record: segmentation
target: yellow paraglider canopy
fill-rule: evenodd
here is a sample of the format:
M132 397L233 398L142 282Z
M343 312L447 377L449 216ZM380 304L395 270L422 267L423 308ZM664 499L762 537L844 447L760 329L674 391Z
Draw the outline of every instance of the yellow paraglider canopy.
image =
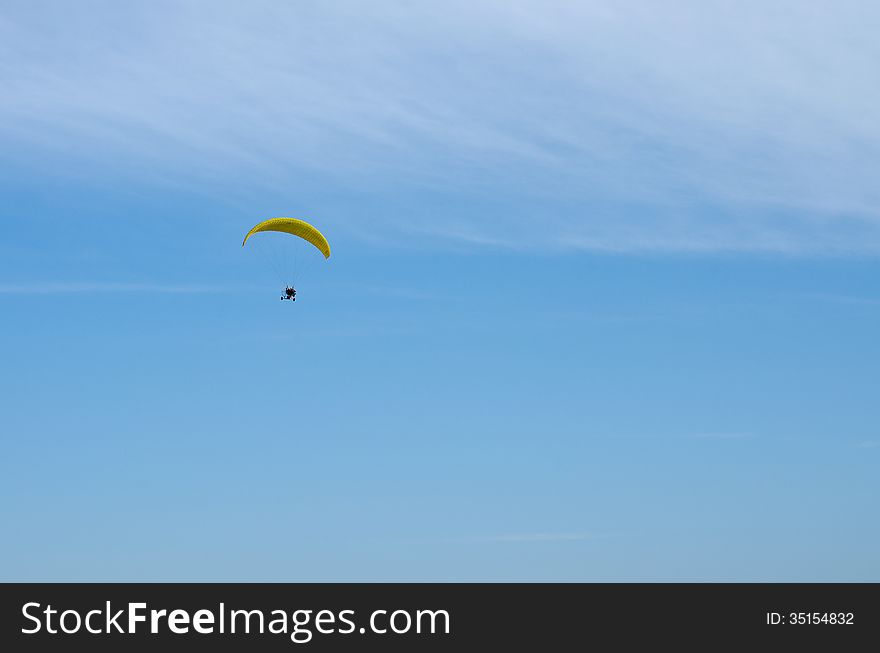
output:
M255 225L246 235L243 241L242 246L247 242L250 236L256 233L269 231L287 233L301 238L313 245L324 255L325 259L330 257L330 247L328 241L320 231L312 225L302 220L286 217L279 217L266 220Z

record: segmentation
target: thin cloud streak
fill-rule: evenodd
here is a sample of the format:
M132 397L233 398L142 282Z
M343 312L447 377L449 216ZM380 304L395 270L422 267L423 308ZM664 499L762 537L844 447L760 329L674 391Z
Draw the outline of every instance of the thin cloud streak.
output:
M237 290L242 291L248 288L224 285L223 287L200 285L169 285L145 283L80 282L71 283L23 284L0 284L0 294L15 295L33 295L79 293L145 293L178 294L224 293Z
M725 440L732 440L752 438L755 437L754 434L747 432L707 432L705 433L699 433L689 436L696 439Z
M458 541L481 542L509 542L513 543L520 542L549 542L582 541L596 539L602 537L607 537L608 535L585 533L515 533L490 536L478 536L466 538L462 538Z
M831 302L845 304L868 306L880 306L880 298L836 294L818 293L807 295L807 298L819 301Z

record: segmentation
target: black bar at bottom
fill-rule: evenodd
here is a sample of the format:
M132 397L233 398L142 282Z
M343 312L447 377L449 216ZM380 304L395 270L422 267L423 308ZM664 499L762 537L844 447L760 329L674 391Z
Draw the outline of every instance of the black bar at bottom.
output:
M0 651L87 650L91 651L150 650L171 651L226 650L375 650L392 651L475 650L575 650L594 645L613 646L615 650L708 649L733 646L825 646L834 651L857 645L876 645L880 639L880 584L419 584L82 584L0 584Z

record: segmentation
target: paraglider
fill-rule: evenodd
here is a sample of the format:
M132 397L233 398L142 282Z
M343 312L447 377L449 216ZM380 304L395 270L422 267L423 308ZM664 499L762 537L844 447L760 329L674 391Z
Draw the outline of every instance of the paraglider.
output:
M276 259L281 258L283 262L273 261L277 273L285 279L285 290L280 300L287 300L296 301L295 283L298 270L299 258L305 258L314 257L315 248L327 260L330 256L330 246L326 238L316 227L300 219L285 217L278 217L269 219L259 223L247 232L242 243L242 248L254 234L266 232L274 232L280 234L285 234L284 239L293 236L295 241L276 243L281 251L277 253L281 256L271 257ZM308 251L297 252L296 249L303 249Z

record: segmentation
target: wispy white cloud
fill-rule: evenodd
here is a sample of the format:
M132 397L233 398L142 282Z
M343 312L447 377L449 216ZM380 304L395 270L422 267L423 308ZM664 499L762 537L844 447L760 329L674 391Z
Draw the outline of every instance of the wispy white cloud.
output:
M859 448L871 449L874 448L880 448L880 440L868 440L860 442L856 445Z
M808 294L808 298L820 301L863 306L880 306L880 297L870 297L849 295L821 293Z
M209 186L231 194L230 184L304 194L328 187L368 195L372 202L371 228L392 238L414 236L478 247L570 248L621 252L750 250L793 254L880 253L880 190L873 172L880 148L877 24L880 6L869 2L671 2L565 3L533 0L473 3L455 0L444 3L363 3L191 2L111 2L21 3L0 13L0 142L4 159L33 166L63 165L76 174L126 175L153 182ZM361 214L349 221L342 209L328 218L354 233L364 228Z
M702 439L731 440L752 438L756 436L752 433L746 432L706 432L702 433L697 433L691 436L693 438Z
M82 282L54 283L43 284L35 283L0 283L0 294L27 295L80 293L164 293L177 294L220 293L243 289L244 288L226 285L213 286L207 285L172 285L145 283Z
M587 533L515 533L511 534L479 536L462 539L473 542L551 542L578 541L589 540L607 536L606 535Z
M450 301L457 299L453 296L440 294L409 287L374 284L348 284L346 288L359 292L365 292L375 295L406 300L418 300L435 301L439 300Z

